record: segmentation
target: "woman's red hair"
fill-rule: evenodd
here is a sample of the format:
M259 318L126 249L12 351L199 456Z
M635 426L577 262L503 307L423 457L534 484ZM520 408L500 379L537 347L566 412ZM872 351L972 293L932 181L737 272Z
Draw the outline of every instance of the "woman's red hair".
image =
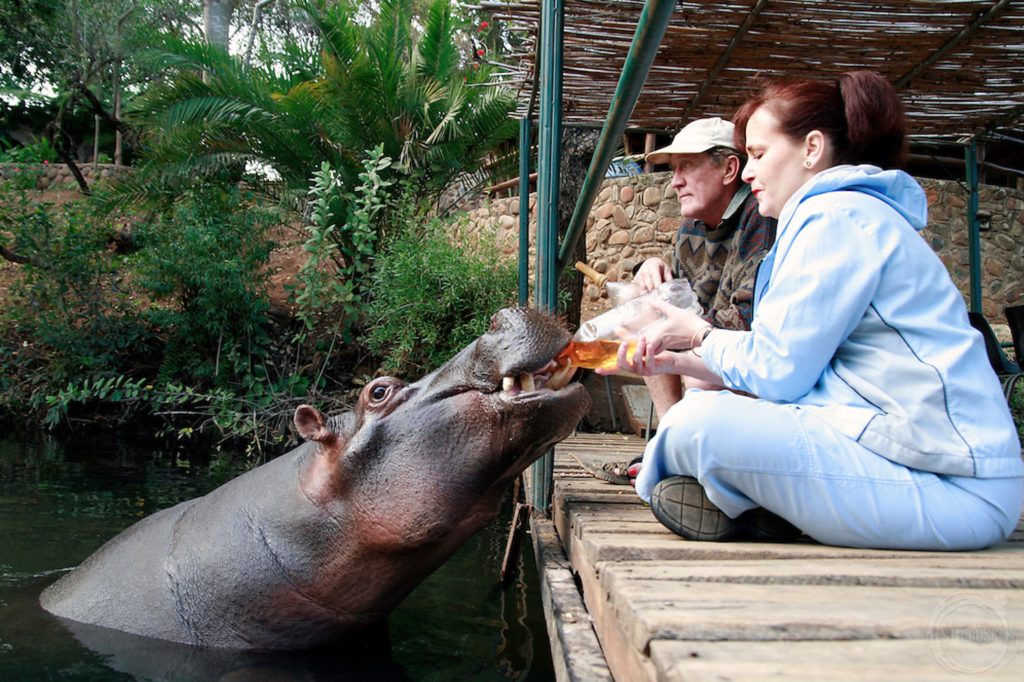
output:
M871 71L854 71L842 74L835 83L806 80L773 82L763 88L740 107L733 119L735 126L735 142L740 150L746 150L745 132L747 123L755 111L764 106L776 118L783 133L798 141L814 130L820 131L833 146L833 163L871 164L884 168L901 168L907 159L907 141L904 106L894 89L884 78Z

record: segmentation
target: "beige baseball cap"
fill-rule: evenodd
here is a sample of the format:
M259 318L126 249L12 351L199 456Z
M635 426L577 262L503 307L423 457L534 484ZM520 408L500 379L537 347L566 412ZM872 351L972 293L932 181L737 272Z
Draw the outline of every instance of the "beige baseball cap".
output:
M676 135L671 144L648 154L645 159L647 163L658 164L668 163L671 154L689 154L702 153L716 147L736 148L733 140L734 124L717 117L694 120L688 124Z

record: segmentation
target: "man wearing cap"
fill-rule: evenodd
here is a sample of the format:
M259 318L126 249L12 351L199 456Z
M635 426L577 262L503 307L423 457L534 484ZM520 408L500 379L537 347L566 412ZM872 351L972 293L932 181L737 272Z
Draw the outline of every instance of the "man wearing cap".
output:
M678 276L688 279L705 311L704 318L715 327L742 330L750 329L755 276L760 263L775 241L776 221L759 214L757 200L740 177L744 161L733 143L733 124L720 118L707 118L691 122L678 133L670 145L647 155L646 160L653 164L668 164L673 172L671 184L677 195L683 220L678 232L672 266L660 258L649 258L641 266L632 280L644 291L651 291L664 281ZM645 378L659 418L663 418L668 409L682 397L683 387L717 388L690 377L656 375Z

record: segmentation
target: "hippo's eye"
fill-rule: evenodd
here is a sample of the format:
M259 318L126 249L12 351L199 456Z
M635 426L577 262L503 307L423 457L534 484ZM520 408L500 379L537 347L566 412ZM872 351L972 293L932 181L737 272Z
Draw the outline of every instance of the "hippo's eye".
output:
M361 400L366 406L374 409L382 407L388 404L398 393L405 385L405 383L392 377L383 377L376 379L365 387L361 394Z

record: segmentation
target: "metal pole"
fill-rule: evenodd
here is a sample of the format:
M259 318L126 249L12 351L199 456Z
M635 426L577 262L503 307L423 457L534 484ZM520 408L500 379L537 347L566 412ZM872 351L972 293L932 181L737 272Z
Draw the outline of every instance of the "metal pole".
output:
M520 179L519 183L520 193L519 226L519 290L518 298L520 306L526 306L529 299L529 194L530 183L529 176L529 163L531 140L531 125L528 117L523 117L520 122Z
M982 312L981 294L980 229L978 218L978 170L977 141L972 139L965 150L966 162L966 177L969 193L967 211L967 217L969 244L969 276L970 308L972 312Z
M540 46L540 92L536 213L537 217L537 255L535 275L535 304L539 310L552 314L557 313L557 259L558 191L560 165L562 104L562 55L564 20L564 0L542 0L541 21L543 40ZM550 503L553 473L553 452L549 451L530 467L531 485L531 503L535 509L546 514Z
M647 0L639 20L632 44L628 53L605 124L558 257L556 279L570 262L577 243L584 232L589 211L600 190L601 184L627 125L676 4L676 0Z
M552 314L557 312L557 274L556 270L558 207L558 192L561 151L562 93L562 54L564 11L563 0L542 0L542 22L545 39L541 46L538 154L537 207L537 261L535 299L539 309Z

